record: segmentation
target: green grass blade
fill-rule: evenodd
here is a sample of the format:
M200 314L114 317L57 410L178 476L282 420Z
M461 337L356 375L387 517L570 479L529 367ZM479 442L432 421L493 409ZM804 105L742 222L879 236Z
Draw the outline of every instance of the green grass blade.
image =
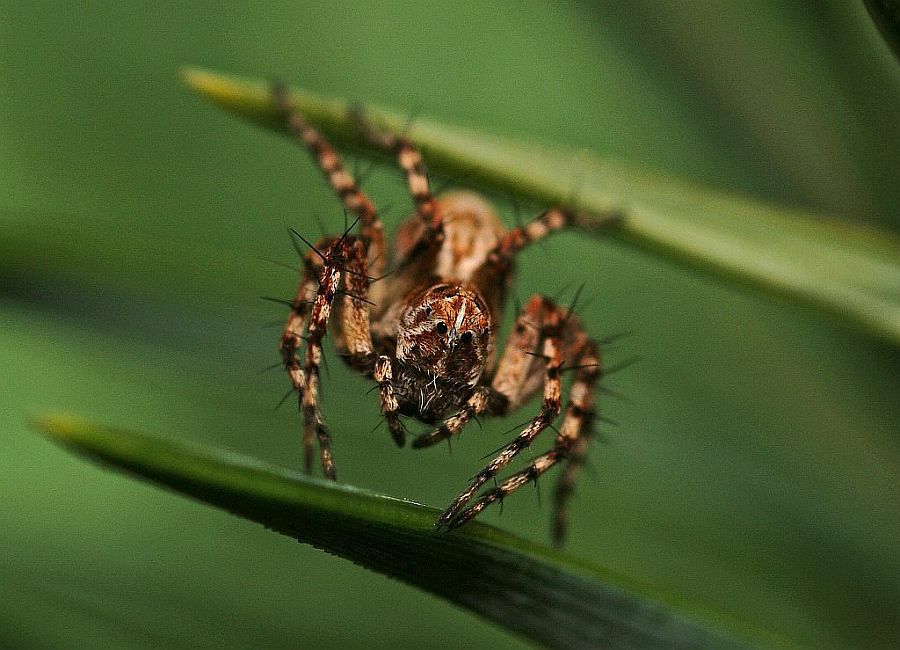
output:
M432 592L526 637L549 646L573 648L583 647L652 648L746 647L746 643L717 628L739 629L733 622L683 605L665 604L624 579L477 522L449 534L432 529L438 511L417 504L311 478L222 451L89 424L63 415L39 419L36 425L52 439L77 452L248 519L366 567Z
M430 168L550 205L570 202L577 193L577 207L599 217L621 210L626 219L608 234L635 246L674 259L693 268L729 278L805 304L814 305L895 344L900 343L900 242L895 236L842 221L828 221L803 213L775 208L627 166L595 155L516 142L418 118L410 126L402 115L368 107L365 115L380 127L393 130L408 129L409 137L422 148ZM277 113L271 101L268 83L191 68L184 71L184 80L193 89L234 113L269 127L281 128ZM353 125L347 104L297 90L292 93L298 109L337 144L358 147L365 146Z

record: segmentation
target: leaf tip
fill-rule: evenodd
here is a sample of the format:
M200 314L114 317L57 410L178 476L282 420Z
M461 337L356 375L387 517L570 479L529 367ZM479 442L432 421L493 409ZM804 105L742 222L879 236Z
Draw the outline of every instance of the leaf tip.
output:
M183 66L179 72L180 78L187 87L201 96L224 108L249 118L273 118L276 113L270 94L270 89L267 84L220 73L195 66Z
M235 78L195 66L183 66L179 72L182 82L189 88L199 94L218 103L229 104L238 100L245 94L241 90L247 86L239 82Z
M30 425L44 434L53 439L62 442L71 442L78 436L78 432L82 429L81 422L77 417L63 413L45 413L27 416L27 420Z

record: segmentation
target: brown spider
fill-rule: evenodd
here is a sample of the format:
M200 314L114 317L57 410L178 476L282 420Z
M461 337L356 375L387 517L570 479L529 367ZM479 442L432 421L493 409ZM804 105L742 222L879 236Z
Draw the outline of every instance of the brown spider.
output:
M346 208L358 218L341 236L323 238L304 257L303 275L281 338L280 351L305 421L305 466L310 472L317 438L324 475L336 478L328 431L319 406L319 368L326 327L329 322L338 352L349 366L377 381L383 414L396 445L405 443L405 429L399 416L409 416L437 427L413 440L413 448L427 447L459 433L470 419L479 415L505 416L542 388L543 400L539 414L485 466L440 516L435 526L452 529L469 521L489 505L537 478L557 463L566 463L554 499L553 538L558 545L564 537L565 507L588 446L594 412L595 386L602 373L599 351L574 314L537 294L525 303L502 354L497 355L496 334L518 251L553 232L587 223L582 216L562 208L550 209L524 226L506 230L490 205L473 192L455 191L434 199L420 153L405 137L377 132L358 115L359 128L370 143L395 155L415 203L415 214L400 227L392 254L396 270L379 283L388 257L383 225L375 209L328 142L293 107L285 88L276 86L272 93L288 127L312 154ZM476 493L548 427L557 433L551 449L474 499ZM564 369L575 372L561 426L552 426L561 410L561 375ZM301 340L307 341L302 363L300 359ZM359 222L359 236L349 234Z

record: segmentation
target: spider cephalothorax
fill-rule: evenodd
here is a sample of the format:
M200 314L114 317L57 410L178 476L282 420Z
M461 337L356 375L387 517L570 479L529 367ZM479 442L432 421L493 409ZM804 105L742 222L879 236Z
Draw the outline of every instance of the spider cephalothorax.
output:
M378 132L360 119L359 127L370 143L394 154L405 174L417 211L397 232L392 258L393 272L383 276L387 255L384 229L373 204L358 186L328 142L293 109L288 95L278 87L273 94L288 127L310 150L348 211L357 215L361 232L327 238L317 243L305 257L303 273L281 340L281 354L305 420L306 470L311 469L317 440L325 476L336 478L328 431L319 406L319 366L324 335L330 330L339 353L350 366L378 382L382 414L397 445L405 444L406 428L401 417L410 417L434 426L414 439L413 447L427 447L457 434L477 415L505 415L540 391L543 396L540 411L472 480L437 520L438 526L452 528L467 522L484 508L561 463L564 469L555 493L554 540L560 542L564 532L565 505L586 452L595 413L594 390L602 371L598 348L572 313L545 296L534 296L525 303L502 352L496 349L495 328L500 321L516 255L521 249L555 231L581 223L580 215L561 208L550 209L526 225L506 230L488 202L472 192L453 192L433 198L420 154L404 137ZM526 467L497 482L497 475L548 427L556 433L552 449L533 458ZM563 405L562 375L565 368L575 374L567 402ZM496 485L475 496L489 480ZM552 424L562 414L561 424Z
M483 372L491 341L491 317L484 300L476 290L461 284L440 283L422 290L416 290L408 300L408 307L401 316L397 339L396 357L397 361L432 375L437 379L470 388L475 386Z

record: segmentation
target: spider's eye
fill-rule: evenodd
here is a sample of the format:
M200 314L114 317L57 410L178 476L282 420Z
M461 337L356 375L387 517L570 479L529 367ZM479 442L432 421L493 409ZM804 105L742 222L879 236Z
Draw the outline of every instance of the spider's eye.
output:
M430 317L433 312L433 309L429 306L427 306L424 311L425 311L425 315L426 317Z
M467 331L461 334L460 338L461 342L465 343L469 343L473 340L473 335L471 331Z
M436 326L436 329L439 334L446 334L448 331L448 326L443 321L439 321Z

